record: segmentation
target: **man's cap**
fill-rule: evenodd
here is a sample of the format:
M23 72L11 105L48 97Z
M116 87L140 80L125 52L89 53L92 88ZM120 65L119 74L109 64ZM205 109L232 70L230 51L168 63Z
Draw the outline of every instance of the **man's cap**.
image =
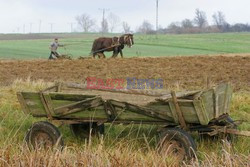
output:
M58 38L55 38L55 40L58 40Z

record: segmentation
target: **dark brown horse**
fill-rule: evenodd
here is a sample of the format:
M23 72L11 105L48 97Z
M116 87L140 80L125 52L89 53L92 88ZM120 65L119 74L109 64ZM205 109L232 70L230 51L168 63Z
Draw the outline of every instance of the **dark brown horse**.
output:
M97 54L99 58L105 58L104 52L107 51L113 51L113 53L112 58L113 58L117 57L120 52L120 54L123 59L123 54L122 49L124 49L125 45L129 47L132 47L133 43L134 45L133 34L125 34L119 37L108 38L106 37L102 37L95 40L92 46L92 50L91 53L94 59Z

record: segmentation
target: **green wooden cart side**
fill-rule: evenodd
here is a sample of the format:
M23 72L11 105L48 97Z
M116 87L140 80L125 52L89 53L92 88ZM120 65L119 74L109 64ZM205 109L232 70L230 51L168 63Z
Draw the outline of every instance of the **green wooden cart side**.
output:
M62 91L62 85L60 84L44 91L40 92L20 92L17 94L20 103L24 112L35 117L46 117L50 119L71 120L69 119L75 120L109 122L117 121L118 122L127 122L131 121L135 122L159 122L165 124L180 124L180 112L184 119L185 123L190 124L208 125L210 121L219 117L224 114L229 113L229 107L232 95L232 87L228 84L222 84L214 88L203 91L197 91L187 94L184 96L177 96L177 105L174 101L173 97L168 95L155 98L156 100L144 106L129 103L121 100L105 99L98 95L86 95L83 90L81 94L77 93L68 93ZM179 112L178 105L180 109Z

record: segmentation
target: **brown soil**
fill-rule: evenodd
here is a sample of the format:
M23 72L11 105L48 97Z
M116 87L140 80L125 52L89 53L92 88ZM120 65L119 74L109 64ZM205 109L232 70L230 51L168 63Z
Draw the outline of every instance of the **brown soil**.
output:
M192 89L203 88L206 84L206 78L210 77L212 85L223 82L231 82L235 89L236 90L250 90L250 55L239 56L225 55L222 56L201 56L185 57L151 58L105 59L65 60L52 61L42 60L29 61L17 60L19 61L4 60L0 61L0 84L5 85L12 83L16 79L26 79L29 77L33 80L42 79L45 81L62 81L83 83L87 77L95 77L104 79L111 78L121 78L125 79L128 77L135 77L139 79L160 78L164 80L164 88L177 88Z

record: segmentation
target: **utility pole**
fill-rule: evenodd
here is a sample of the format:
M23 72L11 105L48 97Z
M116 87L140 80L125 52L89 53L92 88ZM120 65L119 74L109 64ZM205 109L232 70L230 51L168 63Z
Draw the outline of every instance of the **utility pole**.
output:
M30 26L30 33L32 33L32 29L33 23L31 21Z
M17 33L20 33L20 27L17 27Z
M159 17L158 13L159 5L159 0L156 0L156 34L158 31L158 27L159 29L158 24L158 15Z
M71 29L71 34L73 31L73 27L75 23L73 22L69 23L67 24L69 24Z
M26 28L24 23L23 26L23 34L25 34L25 28Z
M41 30L42 20L39 20L39 27L38 32L41 33Z
M53 31L53 25L56 23L49 23L51 28L51 34Z
M103 8L98 9L102 11L103 18L102 16L102 25L101 23L102 27L102 37L104 34L104 28L105 24L104 26L105 22L105 15L106 11L109 11L109 9Z

